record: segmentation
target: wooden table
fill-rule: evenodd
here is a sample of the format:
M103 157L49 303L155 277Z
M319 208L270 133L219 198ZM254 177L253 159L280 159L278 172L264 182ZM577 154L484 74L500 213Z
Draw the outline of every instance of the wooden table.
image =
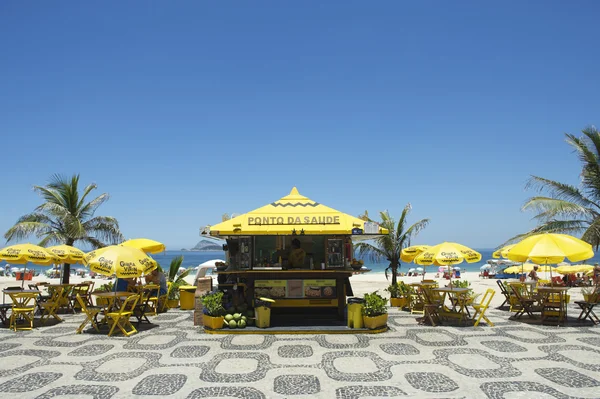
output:
M462 322L467 321L467 309L466 300L459 297L467 295L471 291L467 288L446 287L441 287L432 289L433 292L444 293L443 302L445 302L446 297L452 296L456 296L456 301L451 301L452 305L451 309L444 306L443 312L440 312L440 316L445 317L458 318ZM455 307L459 306L458 311Z
M549 317L554 316L556 305L554 304L558 303L558 321L565 323L567 315L566 292L570 287L537 287L538 292L542 297L541 304L542 302L542 322ZM555 293L559 296L559 301L557 302L552 298Z
M67 292L67 294L63 296L64 300L59 304L59 309L64 309L65 307L67 311L71 311L74 315L75 312L70 300L69 296L72 289L76 284L50 284L46 286L51 296L54 289L61 288Z

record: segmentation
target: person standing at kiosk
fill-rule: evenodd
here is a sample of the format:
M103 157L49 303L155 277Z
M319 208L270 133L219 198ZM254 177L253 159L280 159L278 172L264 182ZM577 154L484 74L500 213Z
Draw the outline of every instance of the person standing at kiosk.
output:
M306 253L301 247L301 242L297 238L292 240L291 244L293 245L288 258L288 261L290 268L303 268L304 264Z

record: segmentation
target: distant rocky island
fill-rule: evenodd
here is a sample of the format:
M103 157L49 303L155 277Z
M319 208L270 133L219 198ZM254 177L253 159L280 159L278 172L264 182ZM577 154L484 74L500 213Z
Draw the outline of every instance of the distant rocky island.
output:
M182 249L182 251L223 251L222 244L213 241L205 240L201 240L192 248L188 250L189 249Z

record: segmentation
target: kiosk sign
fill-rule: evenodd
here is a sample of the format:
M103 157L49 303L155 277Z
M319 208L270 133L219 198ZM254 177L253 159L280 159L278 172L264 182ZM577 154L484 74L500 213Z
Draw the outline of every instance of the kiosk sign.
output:
M248 225L317 225L336 224L340 224L340 216L268 216L264 216L262 217L248 217L247 220Z

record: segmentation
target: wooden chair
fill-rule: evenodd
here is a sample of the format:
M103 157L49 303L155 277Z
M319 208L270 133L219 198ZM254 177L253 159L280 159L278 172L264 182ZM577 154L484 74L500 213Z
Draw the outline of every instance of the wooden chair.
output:
M15 331L20 330L31 330L33 327L33 323L36 306L37 293L14 292L16 293L8 293L13 302L10 319L9 327ZM30 325L27 327L18 327L17 318L25 320Z
M9 312L7 311L12 309L12 303L2 303L4 304L0 304L0 321L5 325L10 324L8 313ZM8 287L3 290L7 291L18 291L22 290L20 286L11 286L13 287ZM3 292L3 302L6 302L6 293Z
M511 289L512 289L516 299L521 306L511 318L520 318L523 314L527 313L528 317L535 319L533 312L539 311L542 309L538 306L536 306L537 299L532 297L528 296L528 292L527 287L523 284L516 283L510 285Z
M565 323L567 315L567 300L565 292L560 292L558 293L551 293L545 296L542 305L542 322L544 322L549 318L557 318L558 323Z
M103 309L102 307L88 306L87 302L77 293L76 299L83 313L85 313L86 317L84 321L79 327L76 332L80 334L83 330L89 321L93 328L97 331L99 331L97 318L98 314L100 314Z
M150 323L150 321L146 316L151 313L156 314L156 309L153 310L149 309L151 307L150 303L151 297L154 291L158 290L159 286L150 284L147 284L144 288L140 290L140 298L135 306L133 315L138 319L137 324L144 322Z
M68 297L69 291L62 287L56 287L52 292L52 297L48 300L40 304L40 308L42 309L42 315L40 320L43 326L50 316L51 316L60 322L63 320L58 316L57 312L60 307Z
M138 301L140 297L139 295L130 295L123 303L120 308L117 312L110 312L105 315L109 318L109 322L112 326L108 334L108 337L112 335L117 326L126 337L138 332L135 328L131 323L129 319L133 314L135 306Z
M424 308L423 310L424 302L423 296L420 291L411 286L408 286L409 292L408 299L409 297L409 307L412 314L424 314Z
M441 318L439 313L443 306L443 296L438 293L433 291L431 287L422 287L422 293L424 302L423 306L424 318L429 320L432 326L436 326L437 324L441 324Z
M477 319L474 324L474 327L478 326L479 322L483 318L489 326L493 327L495 325L485 316L485 312L488 308L495 294L495 290L488 288L480 302L477 304L473 304L471 305L475 311L474 316L473 314L473 319Z
M69 295L69 299L70 299L73 310L81 309L80 304L77 299L77 296L80 296L86 303L90 304L90 285L87 283L82 283L74 286L73 287Z
M501 280L497 280L496 282L500 289L500 291L503 295L506 298L500 306L500 308L502 308L508 303L510 303L510 293L509 293Z

